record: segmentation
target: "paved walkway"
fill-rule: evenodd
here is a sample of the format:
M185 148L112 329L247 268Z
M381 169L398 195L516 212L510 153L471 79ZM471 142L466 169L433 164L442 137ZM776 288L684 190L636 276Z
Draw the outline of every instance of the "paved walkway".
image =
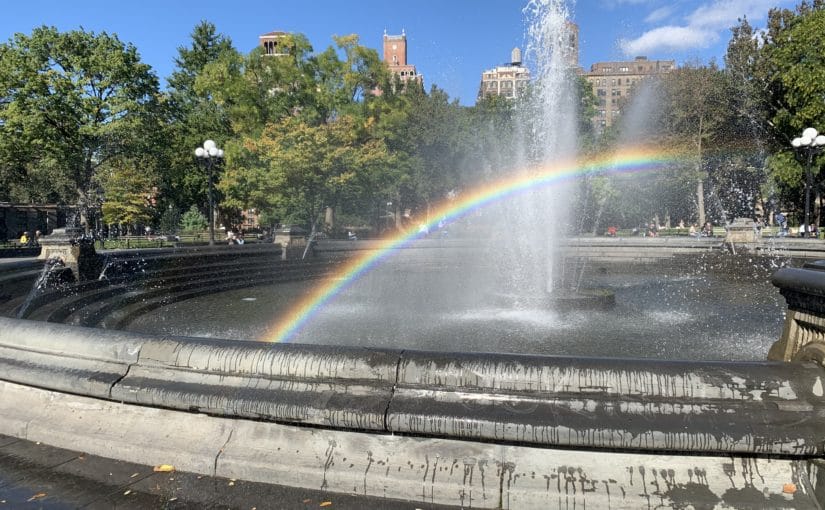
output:
M155 472L153 467L113 460L0 435L0 509L34 508L53 509L189 509L218 508L227 509L360 509L446 509L451 507L359 496L351 496L318 491L210 477L181 472Z

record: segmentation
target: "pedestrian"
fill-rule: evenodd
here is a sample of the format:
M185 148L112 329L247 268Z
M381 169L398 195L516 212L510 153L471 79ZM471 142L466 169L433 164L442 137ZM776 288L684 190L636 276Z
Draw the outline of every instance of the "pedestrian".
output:
M787 236L787 220L785 216L781 212L775 213L775 220L779 228L779 236Z

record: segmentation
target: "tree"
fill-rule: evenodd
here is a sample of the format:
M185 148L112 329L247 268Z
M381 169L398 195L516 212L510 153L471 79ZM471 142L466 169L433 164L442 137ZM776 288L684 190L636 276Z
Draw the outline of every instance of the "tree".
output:
M825 2L818 1L811 5L803 2L793 16L786 12L773 16L782 20L774 24L777 28L765 50L771 72L770 79L774 93L782 98L773 112L772 122L786 141L783 148L788 149L790 140L799 135L804 128L814 126L821 130L825 129L825 56ZM807 179L799 179L797 183L804 182L802 195L808 197L811 189L816 189L819 196L821 177L820 171L824 157L812 160L811 172L806 175ZM807 219L810 212L806 199L802 214ZM800 154L799 167L806 165L805 156ZM777 179L793 174L789 172L776 173ZM821 216L817 212L816 219L818 225ZM778 163L782 159L775 159L773 163Z
M107 224L126 225L146 224L152 219L156 204L154 194L156 179L139 161L121 159L112 162L97 174L96 179L105 193L105 200L102 206L103 219Z
M208 225L207 218L198 210L197 206L192 205L188 211L181 216L180 226L181 230L188 232L204 231Z
M352 116L342 116L332 123L312 125L297 117L288 117L277 123L269 124L259 137L244 138L243 151L229 158L234 162L226 172L224 180L219 185L233 205L254 207L266 211L278 211L283 220L307 224L315 233L323 211L328 207L337 205L343 200L358 194L359 176L369 174L372 169L389 165L391 160L384 144L379 140L370 138Z
M695 182L695 194L699 223L703 224L706 219L704 183L708 175L706 165L708 142L718 135L727 118L727 91L725 78L722 72L713 65L707 66L692 65L680 68L669 73L662 78L666 101L664 123L661 127L667 139L659 142L686 151L691 157L691 167L686 169L687 177Z
M97 170L114 158L148 149L145 134L156 131L158 82L149 66L141 62L137 50L130 44L124 44L114 35L78 30L62 33L55 28L43 26L34 30L31 35L18 34L0 47L0 157L8 158L0 166L27 172L36 179L36 174L42 172L59 183L71 183L70 189L60 184L57 188L60 200L78 205L83 223L87 223L86 212L93 195L93 179Z
M197 97L193 95L195 81L206 65L217 60L219 56L225 52L232 52L234 49L230 38L217 32L216 26L210 22L203 20L194 27L190 35L191 43L189 47L177 47L178 55L175 59L176 69L168 79L169 88L174 99L178 102L184 104L197 101Z
M198 165L192 151L207 139L226 141L232 136L228 113L214 101L208 92L197 90L195 84L206 66L228 55L238 56L229 38L217 32L215 25L202 20L192 31L190 45L179 47L175 70L169 78L168 105L168 122L166 152L168 161L167 170L163 174L162 190L165 194L166 201L177 207L185 208L192 204L206 204L208 186L206 173Z

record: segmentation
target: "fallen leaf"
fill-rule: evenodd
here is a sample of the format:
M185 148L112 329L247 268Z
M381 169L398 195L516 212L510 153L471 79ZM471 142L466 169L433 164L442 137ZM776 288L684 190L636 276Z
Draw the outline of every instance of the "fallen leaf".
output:
M31 497L27 500L29 502L46 497L47 495L46 493L42 492L38 493L37 493Z
M135 472L137 473L134 473L129 477L132 478L139 476L139 473Z
M153 471L156 472L170 472L175 471L175 470L174 466L166 464L161 464L163 465L154 466Z
M332 504L332 502L330 501L327 501L320 503L319 507L324 507L331 506Z
M129 489L130 490L126 490L123 494L125 495L129 495L132 491Z
M170 502L175 501L179 498L176 497L173 497L169 499Z
M303 503L306 504L311 502L311 499L307 499L303 500Z
M235 482L233 481L229 481L228 484L230 486L234 486Z
M788 494L793 494L795 493L797 489L796 484L792 483L787 483L783 485L783 493Z

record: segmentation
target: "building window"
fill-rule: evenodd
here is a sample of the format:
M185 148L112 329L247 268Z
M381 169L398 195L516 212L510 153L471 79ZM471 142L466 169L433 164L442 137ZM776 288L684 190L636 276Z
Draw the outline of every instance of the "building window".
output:
M606 96L606 90L604 89L597 89L597 93L596 91L597 96Z
M611 81L611 86L615 86L616 85L616 81L617 80L613 79Z
M628 72L629 70L629 68L627 67L620 67L619 70L621 72Z

